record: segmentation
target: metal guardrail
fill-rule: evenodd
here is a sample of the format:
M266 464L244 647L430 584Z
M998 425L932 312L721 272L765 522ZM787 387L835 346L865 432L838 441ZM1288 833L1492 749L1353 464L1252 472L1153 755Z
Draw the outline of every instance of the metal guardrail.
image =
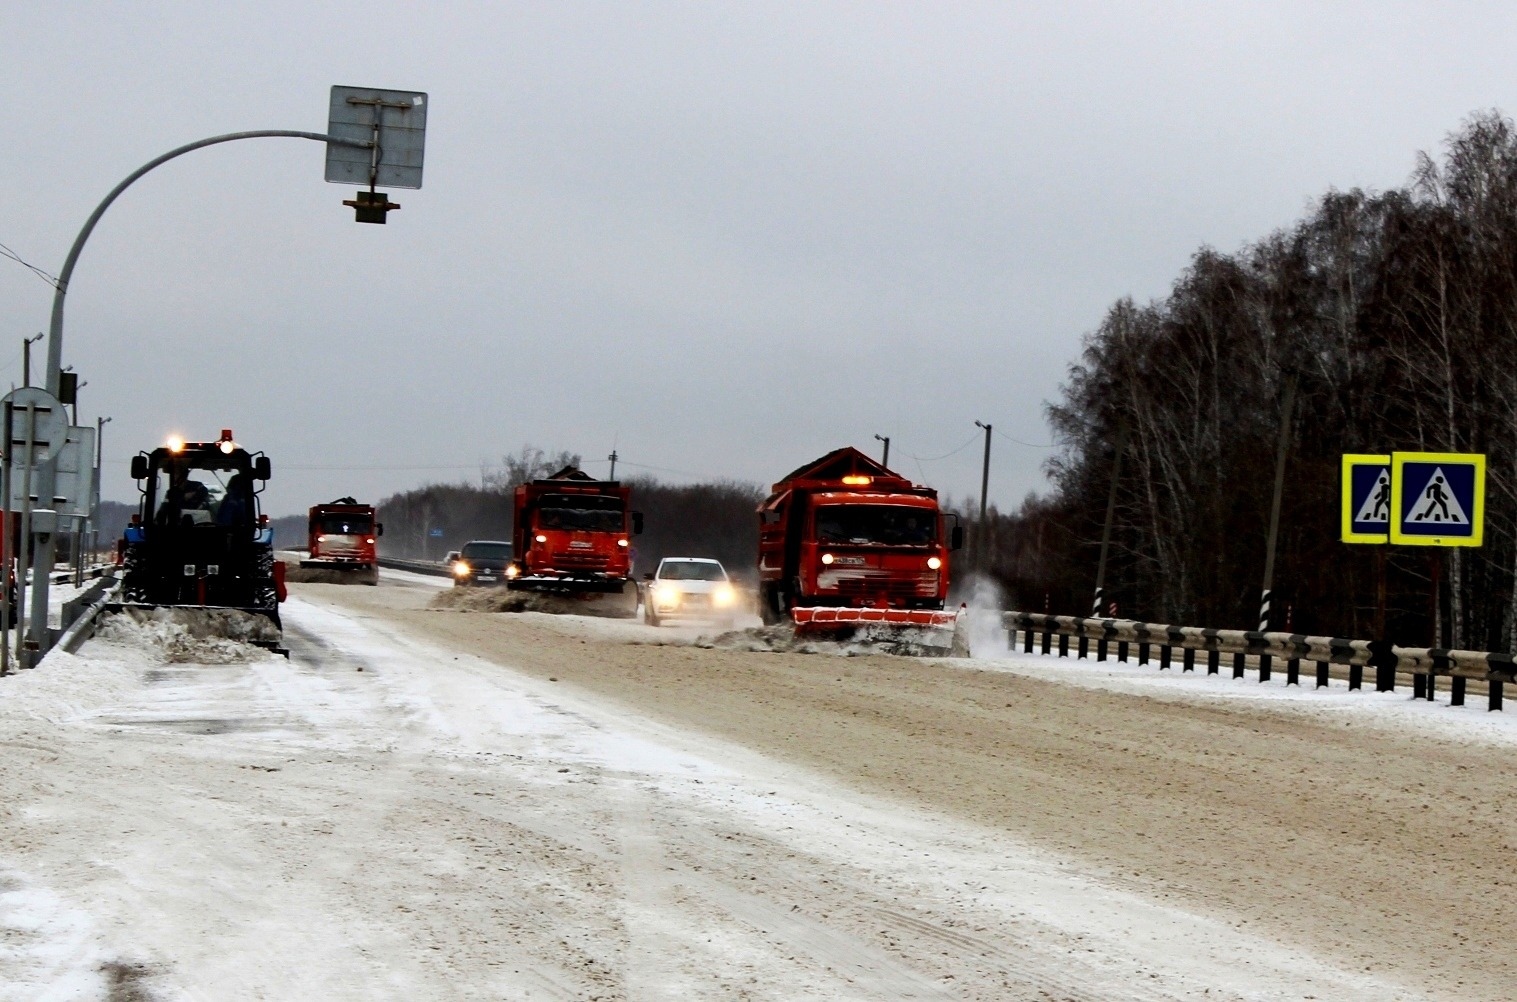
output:
M1205 653L1208 674L1218 673L1223 654L1230 656L1233 678L1244 677L1248 658L1253 657L1261 681L1270 680L1274 660L1285 661L1288 684L1298 684L1301 662L1314 662L1317 687L1327 686L1330 665L1348 666L1350 689L1361 689L1364 668L1374 668L1377 691L1393 691L1398 673L1412 676L1414 697L1433 699L1438 675L1452 679L1451 705L1463 705L1468 680L1487 683L1490 710L1502 709L1504 683L1517 682L1517 658L1510 654L1446 649L1404 648L1386 642L1268 632L1222 630L1152 624L1128 620L1084 618L1009 611L1001 616L1010 648L1015 649L1018 632L1022 634L1024 652L1031 653L1038 638L1042 653L1050 653L1057 637L1058 655L1069 656L1071 638L1076 641L1078 657L1087 657L1094 642L1096 660L1105 661L1113 644L1119 661L1126 661L1134 646L1140 664L1148 663L1156 650L1161 669L1170 667L1178 650L1184 671L1194 671L1197 653Z
M381 556L376 561L381 568L387 568L434 576L450 577L451 573L446 564L440 562L413 560Z
M95 621L114 593L119 581L115 574L102 574L96 578L90 586L60 606L60 629L50 629L53 649L59 647L72 654L93 632Z

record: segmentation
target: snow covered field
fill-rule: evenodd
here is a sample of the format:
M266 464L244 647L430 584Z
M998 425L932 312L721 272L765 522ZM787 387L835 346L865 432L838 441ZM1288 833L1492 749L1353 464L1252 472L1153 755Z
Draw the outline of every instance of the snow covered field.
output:
M285 606L290 662L241 645L197 644L166 626L115 625L81 650L0 682L0 999L705 999L1396 999L1425 995L1170 899L989 826L855 787L791 760L635 712L625 703L434 642L363 595L314 588ZM652 660L692 648L650 646L672 636L632 624L564 618L565 668L580 644L639 642L631 656ZM1006 657L984 665L1068 682L1156 689L1152 669L1116 669L1095 681L1059 659ZM438 580L386 572L387 583L415 592L419 607ZM431 613L486 629L501 617ZM1357 693L1361 705L1403 705Z

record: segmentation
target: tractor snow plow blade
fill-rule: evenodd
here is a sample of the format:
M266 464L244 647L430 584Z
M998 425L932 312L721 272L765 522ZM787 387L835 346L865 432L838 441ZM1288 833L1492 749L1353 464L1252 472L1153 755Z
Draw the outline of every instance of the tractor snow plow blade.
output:
M797 636L844 641L854 641L887 653L923 656L968 656L968 644L964 621L960 611L838 607L798 607L791 610Z
M213 637L244 643L265 649L277 655L289 658L289 651L282 643L282 630L277 610L213 606L112 602L105 605L103 611L108 614L124 614L142 623L156 614L166 614L175 622L186 628L192 636L203 638Z

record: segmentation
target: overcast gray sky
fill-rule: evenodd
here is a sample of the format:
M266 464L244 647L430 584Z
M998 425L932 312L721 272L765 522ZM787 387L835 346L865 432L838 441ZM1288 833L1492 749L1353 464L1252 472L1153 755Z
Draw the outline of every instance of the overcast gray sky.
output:
M64 358L83 374L82 418L107 414L105 496L132 498L126 458L175 432L211 438L224 426L275 461L265 509L280 515L346 493L370 499L431 480L478 478L479 467L529 442L601 459L616 446L628 466L674 480L726 477L765 482L832 448L892 436L892 466L962 498L979 492L978 419L995 424L990 499L1007 509L1040 485L1050 437L1042 417L1082 339L1118 296L1159 297L1202 244L1230 251L1298 218L1326 189L1394 187L1473 110L1512 110L1517 71L1517 7L1508 3L520 3L0 3L0 78L7 86L0 241L53 274L90 210L128 172L177 145L224 132L270 128L323 131L331 84L415 89L430 94L424 189L391 193L403 207L384 228L352 223L348 189L322 182L323 147L299 140L254 140L194 152L146 176L110 209L85 250L69 293ZM20 266L0 259L0 383L19 381L21 338L46 329L52 289Z

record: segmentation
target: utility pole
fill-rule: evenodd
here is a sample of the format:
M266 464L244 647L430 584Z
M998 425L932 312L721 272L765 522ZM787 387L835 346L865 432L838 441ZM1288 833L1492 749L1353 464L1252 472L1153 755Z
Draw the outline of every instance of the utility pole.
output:
M610 468L608 480L615 481L615 473L616 463L618 459L618 455L617 451L614 447L612 452L608 458L610 462Z
M1297 374L1293 370L1287 374L1283 390L1281 428L1277 456L1266 557L1259 618L1259 632L1267 632L1269 627L1272 595L1272 583L1286 463L1290 443L1294 401L1297 387Z
M975 420L975 425L985 431L985 442L980 503L978 540L975 550L976 558L975 563L978 570L984 570L986 544L988 540L986 528L988 493L988 478L991 447L992 425Z
M91 500L90 517L92 544L92 552L99 553L98 523L101 494L101 481L103 465L103 425L112 421L112 416L97 417L96 452L93 491Z
M890 437L875 434L874 438L882 442L884 446L881 464L888 468L890 445Z
M1104 580L1110 543L1113 527L1122 460L1127 438L1127 425L1125 419L1119 418L1116 439L1107 510L1104 525L1091 618L1102 618L1104 602Z
M30 376L31 368L31 345L44 337L44 333L39 333L32 337L23 339L23 386L27 387L31 386Z

